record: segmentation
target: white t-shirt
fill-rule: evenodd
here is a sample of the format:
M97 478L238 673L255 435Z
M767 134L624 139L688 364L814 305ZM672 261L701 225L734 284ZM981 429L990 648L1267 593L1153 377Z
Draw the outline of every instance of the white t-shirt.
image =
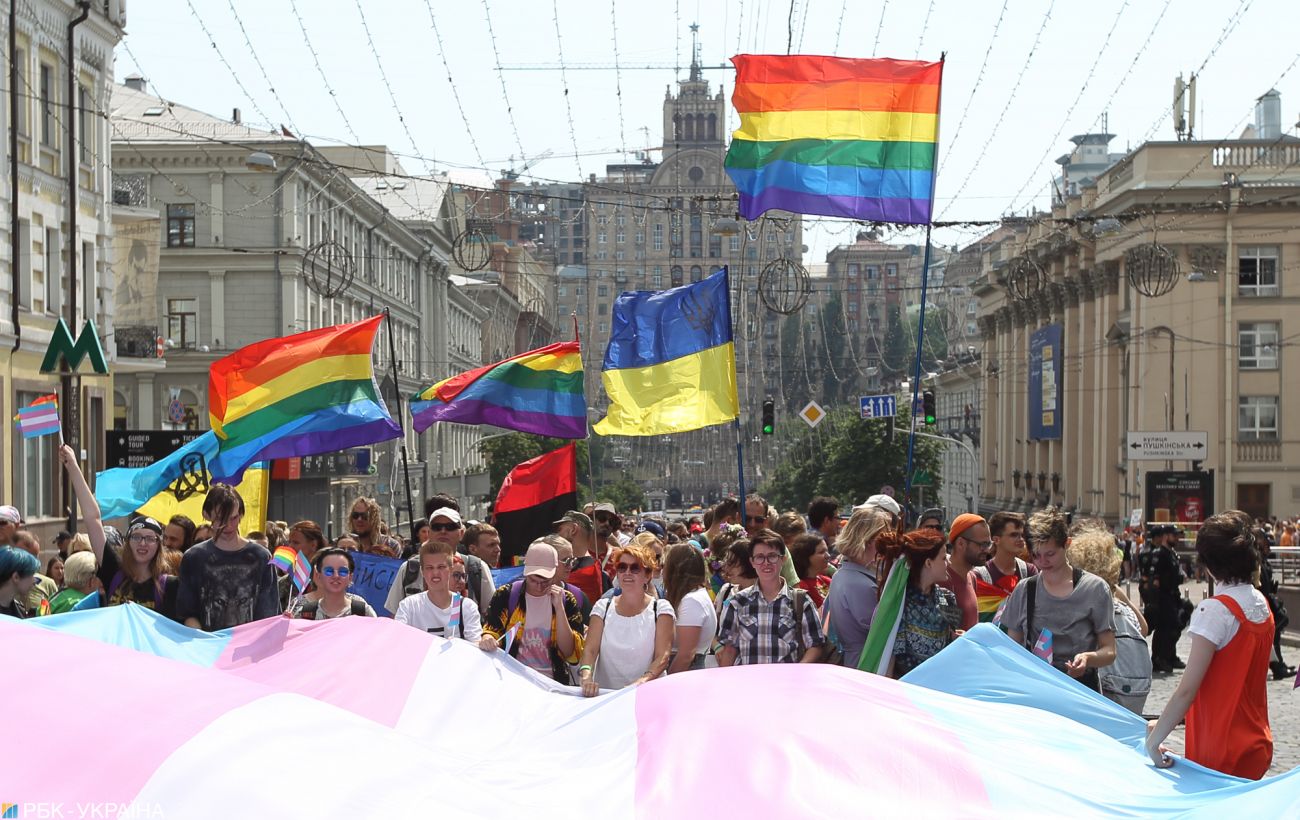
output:
M676 627L700 627L699 639L695 647L684 650L678 645L676 632L674 636L674 650L678 652L689 651L692 655L707 653L717 633L717 614L706 590L702 587L694 590L683 597L677 610Z
M445 609L439 608L431 601L427 592L421 592L407 597L401 602L395 615L394 620L442 637L461 637L461 619L463 619L464 640L477 643L482 634L480 614L472 599L468 601L453 593L451 605ZM453 624L455 629L449 629Z
M603 620L603 629L594 677L601 689L620 689L646 674L654 658L657 619L659 615L676 616L672 607L665 599L656 598L649 602L639 614L629 617L618 613L615 599L600 600L593 608L591 618Z
M1191 617L1188 630L1192 634L1200 635L1213 643L1217 649L1222 649L1232 640L1240 626L1235 616L1220 602L1207 598L1197 608ZM1215 595L1226 595L1232 598L1241 608L1247 619L1254 623L1261 623L1268 619L1269 613L1268 603L1263 594L1250 584L1238 583L1216 586Z

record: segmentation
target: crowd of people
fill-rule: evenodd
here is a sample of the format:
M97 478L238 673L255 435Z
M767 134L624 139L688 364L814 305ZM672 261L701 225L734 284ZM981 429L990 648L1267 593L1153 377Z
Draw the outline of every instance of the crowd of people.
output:
M376 616L376 608L352 591L359 552L402 560L384 606L396 621L443 638L469 642L485 652L505 652L537 673L591 695L705 667L774 663L831 663L858 670L880 610L882 591L894 571L908 573L882 671L901 678L981 621L993 623L1015 642L1078 683L1142 715L1153 676L1183 670L1176 694L1150 729L1147 749L1157 766L1171 765L1162 742L1185 718L1188 758L1230 773L1259 778L1271 758L1265 679L1295 673L1281 658L1280 631L1286 623L1267 555L1291 526L1267 527L1234 510L1213 516L1196 532L1192 557L1218 587L1196 607L1183 592L1186 558L1182 533L1171 524L1117 534L1099 520L1072 520L1060 509L947 517L942 509L924 510L910 529L898 501L879 494L845 510L834 498L813 498L804 512L779 512L758 495L724 500L698 517L624 516L609 502L567 512L525 546L518 580L497 586L492 571L503 569L501 534L490 523L463 519L456 498L438 494L427 501L422 525L410 541L389 530L374 499L358 498L349 510L349 532L331 543L315 521L271 522L263 532L240 535L245 503L234 488L215 483L203 503L204 522L136 516L122 532L105 524L71 449L60 454L83 514L84 532L60 537L57 557L40 565L41 548L14 507L0 507L0 613L20 618L71 611L93 595L103 607L133 602L197 629L213 631L275 616L312 620ZM272 550L286 544L311 562L310 584L299 590L271 563ZM1177 657L1178 637L1184 628L1193 636L1187 660ZM1140 607L1125 594L1132 579L1138 580Z

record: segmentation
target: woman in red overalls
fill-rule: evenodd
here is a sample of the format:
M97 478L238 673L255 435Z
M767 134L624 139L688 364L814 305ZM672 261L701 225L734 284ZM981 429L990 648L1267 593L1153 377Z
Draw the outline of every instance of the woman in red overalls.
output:
M1196 546L1199 562L1214 576L1217 595L1200 603L1187 629L1192 635L1192 647L1181 681L1159 719L1150 723L1146 749L1157 766L1165 769L1174 763L1161 743L1186 715L1186 758L1223 773L1258 780L1265 774L1271 763L1273 744L1268 718L1266 682L1272 645L1273 621L1265 598L1251 583L1259 562L1250 518L1241 511L1230 511L1208 518L1197 533Z

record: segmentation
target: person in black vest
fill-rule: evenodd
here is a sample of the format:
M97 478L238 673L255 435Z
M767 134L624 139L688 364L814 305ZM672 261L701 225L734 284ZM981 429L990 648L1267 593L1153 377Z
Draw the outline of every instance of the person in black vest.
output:
M1184 663L1177 655L1176 646L1183 627L1180 618L1181 600L1180 587L1183 575L1175 548L1182 532L1172 524L1156 524L1149 529L1147 546L1139 558L1139 589L1146 619L1152 630L1152 672L1167 674L1184 667Z
M1289 616L1284 604L1278 595L1279 583L1276 579L1269 561L1271 550L1271 543L1266 531L1257 528L1254 532L1256 547L1260 554L1259 566L1260 571L1258 588L1267 601L1274 621L1273 656L1269 664L1274 680L1281 680L1294 677L1296 673L1296 668L1287 664L1283 658L1281 641L1282 635L1289 623Z

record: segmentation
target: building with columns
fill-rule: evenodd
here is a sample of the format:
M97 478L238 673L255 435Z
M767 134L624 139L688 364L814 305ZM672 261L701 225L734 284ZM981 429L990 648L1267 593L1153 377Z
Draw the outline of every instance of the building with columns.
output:
M1300 357L1289 355L1293 303L1300 294L1292 272L1300 255L1300 141L1281 133L1275 111L1242 140L1147 142L1057 199L1050 214L1009 223L1005 235L984 250L984 274L976 283L983 338L984 405L981 424L985 508L1033 509L1051 502L1116 524L1143 505L1147 474L1157 470L1213 470L1214 499L1201 499L1197 506L1217 510L1237 507L1259 517L1295 514L1300 508L1300 482L1291 466L1300 459L1300 414L1288 413L1286 385L1300 380ZM1197 461L1148 461L1135 458L1126 437L1129 432L1206 432L1209 447Z

